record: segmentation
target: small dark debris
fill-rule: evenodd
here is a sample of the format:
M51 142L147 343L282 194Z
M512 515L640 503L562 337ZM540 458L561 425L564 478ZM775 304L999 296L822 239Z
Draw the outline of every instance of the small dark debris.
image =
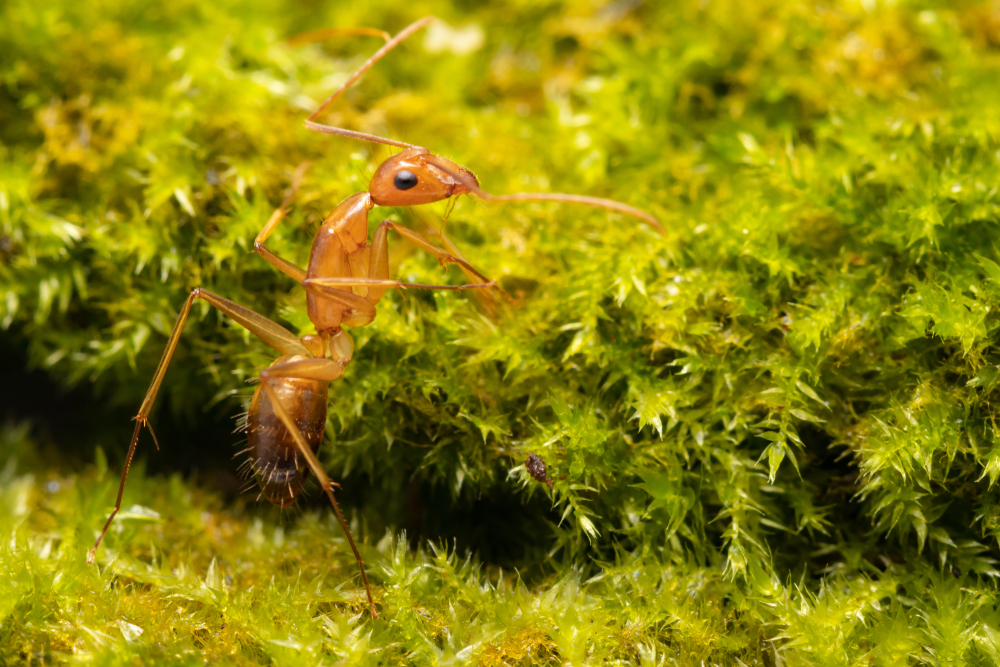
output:
M530 454L525 464L528 473L539 482L544 483L551 489L553 486L552 478L546 476L547 468L542 458L536 454Z

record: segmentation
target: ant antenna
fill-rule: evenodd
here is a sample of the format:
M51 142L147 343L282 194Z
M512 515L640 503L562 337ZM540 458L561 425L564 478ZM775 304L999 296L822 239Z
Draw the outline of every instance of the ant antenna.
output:
M476 181L466 174L459 173L429 154L425 159L467 187L469 192L486 201L497 202L542 201L581 204L615 211L647 222L662 236L666 236L666 231L658 220L650 214L635 207L609 199L562 193L518 193L503 195L493 195L481 189ZM405 148L415 148L415 145L370 134L324 125L314 122L339 96L391 50L418 30L437 20L435 16L429 16L412 23L390 39L357 70L347 80L343 85L326 100L319 107L305 122L307 128L318 132ZM311 36L325 37L340 34L359 34L385 36L383 32L368 28L358 28L341 31L334 29L316 31L294 38L289 42L299 43Z
M374 28L360 27L352 27L348 28L325 28L310 31L296 35L286 40L286 43L293 47L327 40L334 37L351 36L369 36L380 37L387 42L391 40L391 35L384 31Z
M475 195L486 201L497 202L544 201L564 203L574 203L611 210L645 221L657 230L661 236L666 236L666 231L658 220L650 214L640 209L617 201L589 196L560 193L516 193L504 195L493 195L481 189L476 181L460 171L453 169L450 162L440 159L434 155L426 155L424 159L467 187L470 193Z
M333 103L340 95L363 75L370 68L390 51L415 32L436 20L436 17L430 16L419 20L408 26L395 36L390 39L356 71L350 76L344 84L325 101L321 105L305 122L306 128L319 132L354 138L375 143L380 143L409 149L415 145L364 133L320 124L313 121ZM373 34L370 32L365 32L360 34ZM373 29L361 29L368 31Z

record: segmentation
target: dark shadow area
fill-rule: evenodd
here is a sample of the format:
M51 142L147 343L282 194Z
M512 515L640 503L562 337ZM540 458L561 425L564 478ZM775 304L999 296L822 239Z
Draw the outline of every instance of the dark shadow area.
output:
M421 506L419 529L416 536L423 540L446 543L456 546L460 556L470 551L486 564L509 570L517 568L527 583L543 574L537 564L545 561L545 552L551 548L554 536L550 525L558 523L560 513L552 508L550 499L543 493L535 493L530 500L524 501L515 482L501 482L490 495L467 501L461 499L453 505L449 491L441 486L424 485L419 489Z
M464 558L469 552L488 568L501 568L508 572L516 569L526 582L546 575L537 565L546 561L546 552L552 547L554 536L552 526L559 523L560 513L552 508L551 499L544 493L536 493L526 501L518 484L504 480L492 486L489 492L472 497L466 493L455 499L448 487L420 479L418 474L410 478L410 483L390 492L364 474L356 473L344 478L334 478L340 487L335 494L348 522L356 514L364 517L364 535L354 535L370 543L379 541L387 529L396 532L404 529L411 548L430 543L444 545ZM307 486L308 492L297 501L297 508L329 512L329 504L314 481Z
M456 501L448 488L412 477L408 486L388 494L361 473L338 481L337 498L349 520L356 512L365 516L367 541L377 541L387 528L396 531L405 529L411 544L442 543L464 556L469 551L490 568L519 569L526 580L544 575L537 567L553 540L551 525L560 521L546 493L537 493L526 503L515 483L503 481L494 486L491 494L471 498L465 493ZM0 422L29 423L32 436L53 468L81 470L94 462L96 446L104 447L113 478L120 474L134 426L134 412L112 406L91 394L87 383L66 390L41 369L30 369L26 349L15 335L0 335ZM233 432L241 406L234 398L202 412L194 419L174 419L168 395L162 396L151 418L161 449L157 450L148 430L142 430L135 459L144 463L147 475L179 474L191 483L218 493L226 504L244 502L254 511L268 512L267 501L254 501L258 489L253 479L238 472L247 455L238 453L245 447L245 434ZM297 503L298 508L330 512L328 502L313 482ZM285 513L280 521L293 522L299 511ZM136 410L143 397L136 396Z
M58 453L60 460L51 462L55 467L79 469L94 462L96 447L103 447L111 468L117 475L123 465L134 426L134 412L111 405L91 393L87 382L70 389L61 386L42 370L30 368L26 350L15 335L0 335L0 422L29 423L33 440L46 450ZM233 433L235 422L232 417L241 410L238 404L215 406L203 412L196 421L173 419L169 399L165 395L150 418L162 450L158 451L147 429L141 434L136 456L146 461L149 474L169 474L177 472L221 493L227 501L235 497L243 483L235 472L239 462L232 458L243 446L244 436ZM142 402L142 395L136 397L135 411Z

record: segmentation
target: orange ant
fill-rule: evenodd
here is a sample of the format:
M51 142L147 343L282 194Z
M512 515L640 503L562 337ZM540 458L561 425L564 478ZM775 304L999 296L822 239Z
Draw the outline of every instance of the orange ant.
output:
M114 508L87 559L90 564L121 503L124 487L142 426L149 427L148 416L195 299L203 299L252 333L281 356L259 374L260 382L251 401L246 426L252 468L264 498L285 509L295 502L311 469L328 497L357 560L373 618L377 614L362 559L332 490L335 486L323 469L316 455L325 430L328 401L328 383L340 378L353 355L353 339L342 327L361 327L375 320L376 307L387 289L411 288L453 290L491 288L497 285L455 254L449 254L414 231L388 220L381 223L368 243L368 213L376 206L409 206L437 202L462 194L472 194L490 202L543 201L577 203L604 208L642 219L664 233L657 219L634 207L606 199L560 193L491 195L482 190L471 171L418 146L363 133L318 124L313 121L370 67L411 34L435 20L430 16L411 24L394 37L368 28L312 32L297 39L311 42L315 35L361 34L385 36L387 43L359 68L305 123L311 130L400 147L405 150L383 162L375 172L367 192L356 193L340 203L326 219L316 235L305 271L265 248L266 240L285 216L307 165L298 168L291 191L255 239L254 250L280 271L299 282L307 292L308 315L317 332L299 338L280 325L247 308L201 288L191 291L173 328L164 353L138 413ZM406 283L389 278L387 235L390 228L437 258L442 265L457 264L467 276L482 282L455 286Z

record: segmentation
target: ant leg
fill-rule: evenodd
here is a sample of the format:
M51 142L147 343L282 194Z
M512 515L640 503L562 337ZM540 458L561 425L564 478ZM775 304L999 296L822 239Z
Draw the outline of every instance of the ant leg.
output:
M408 283L394 280L346 277L308 278L300 283L309 294L336 302L355 312L346 312L341 325L353 327L364 326L375 319L375 305L381 298L387 288L407 289L405 288L453 290L476 289L496 286L495 280L485 283L453 286L449 285L435 285ZM368 287L369 296L362 297L344 290L353 287ZM377 290L377 300L370 295Z
M446 236L442 229L439 233L442 243L450 254L463 261L467 262L465 257L454 243ZM464 266L460 264L460 268L470 281L474 281L475 274L474 274Z
M450 254L430 242L427 238L408 228L386 219L379 225L372 237L368 275L380 279L389 279L388 258L388 245L387 236L390 228L419 247L436 257L442 266L457 264L470 281L482 281L461 288L474 288L497 287L496 282L489 279L469 264L460 253ZM368 297L373 303L377 303L386 289L369 288ZM447 244L453 248L453 244L442 234ZM501 289L501 294L507 296ZM459 289L449 286L450 289ZM492 310L491 306L486 309Z
M354 138L406 148L413 147L413 145L364 133L318 124L313 121L335 101L340 95L377 62L400 43L421 28L436 20L433 16L418 20L405 28L385 44L356 71L350 76L344 84L325 101L319 107L306 121L306 127L315 131Z
M308 293L318 297L336 302L347 309L353 310L374 320L376 312L375 306L364 297L356 295L352 292L327 286L323 283L328 280L342 280L338 278L328 279L312 279L304 278L300 283ZM351 277L343 280L353 280Z
M254 243L254 251L280 271L297 281L301 281L306 276L306 271L281 258L266 248L265 243L278 224L284 219L288 212L288 206L300 187L302 178L310 163L306 161L299 165L294 174L291 190L279 206L272 214L262 230L257 236Z
M342 306L345 312L341 324L353 327L363 326L373 321L376 315L376 306L366 298L345 290L314 283L317 279L304 279L300 284L310 295L334 302Z
M375 305L388 288L407 289L430 289L453 290L478 289L497 286L495 280L484 283L463 285L436 285L409 283L387 279L356 278L349 277L307 278L301 282L302 287L309 293L317 297L336 302L354 313L345 313L343 324L353 327L362 326L374 320L376 312ZM363 298L346 290L352 287L367 287L370 295ZM370 296L377 290L377 299Z
M475 292L475 295L480 304L491 318L495 318L497 314L497 300L491 291L484 290ZM442 243L447 251L459 259L466 260L464 256L454 243L446 236L442 229L439 233ZM459 266L470 282L475 282L476 278L472 273L463 266ZM510 304L515 302L501 287L497 286L497 290Z
M320 294L325 298L331 294L331 290L339 291L344 287L368 287L370 292L375 288L379 288L381 292L391 288L400 289L413 289L460 290L489 288L497 285L496 281L461 285L440 285L411 283L388 279L343 277L331 277L327 278L314 278L304 280L302 284L308 291Z
M333 507L336 515L347 537L359 567L373 618L378 617L363 562L347 523L343 516L333 492L334 484L327 475L316 456L312 451L295 422L290 416L270 382L272 378L284 377L328 381L335 379L343 373L343 364L327 359L304 359L269 367L260 374L263 389L267 395L275 412L293 438L301 453L316 476Z
M287 362L270 366L261 373L261 377L284 378L298 378L331 382L341 377L348 362L341 360L335 360L323 357L314 357Z
M431 243L427 238L416 232L395 222L387 220L381 223L373 235L372 242L370 274L376 277L388 278L388 245L387 240L388 230L391 229L438 259L442 266L457 264L471 280L475 278L483 282L491 282L488 278L473 267L463 258L448 253L439 247Z
M191 292L184 305L171 333L168 343L140 409L135 418L136 424L127 455L115 505L92 549L88 554L87 563L93 563L99 546L113 519L120 509L126 480L135 451L141 427L148 426L148 417L166 371L177 345L195 298L202 298L256 335L268 345L282 354L296 354L308 357L312 356L297 337L276 323L238 304L200 288L197 288Z

